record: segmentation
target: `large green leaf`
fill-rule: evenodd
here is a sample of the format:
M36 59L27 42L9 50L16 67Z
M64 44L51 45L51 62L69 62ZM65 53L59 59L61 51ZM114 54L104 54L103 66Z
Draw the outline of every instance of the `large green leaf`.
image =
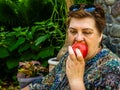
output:
M18 45L19 46L25 42L25 38L23 37L19 37L16 43L9 48L10 51L12 51L16 49L17 47L18 49Z
M4 58L10 55L9 54L9 53L7 49L3 47L0 47L0 58Z
M43 58L44 58L54 55L54 49L56 49L52 46L53 47L49 47L42 49L38 55L38 57Z
M35 39L35 44L36 46L43 42L51 36L48 34L47 35L41 36L36 40Z
M29 50L30 44L28 43L24 43L26 44L21 45L18 51L20 53L21 53L27 50L28 48Z
M29 51L25 51L23 55L22 53L22 56L20 58L21 61L26 61L33 60L33 58L31 58L35 55L33 53Z
M17 66L18 66L19 61L15 60L17 59L12 58L12 59L7 60L6 64L9 70L10 69L15 68Z

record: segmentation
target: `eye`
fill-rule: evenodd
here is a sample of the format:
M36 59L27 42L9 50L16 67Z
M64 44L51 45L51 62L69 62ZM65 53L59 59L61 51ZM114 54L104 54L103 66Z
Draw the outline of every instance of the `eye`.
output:
M93 32L94 31L86 30L82 32L84 33L83 34L87 35L91 35Z
M83 28L83 34L88 35L89 35L93 33L93 30L89 28L85 28L84 30Z
M76 34L78 32L75 30L71 29L68 31L72 34Z
M92 32L86 31L82 33L86 34L92 34Z

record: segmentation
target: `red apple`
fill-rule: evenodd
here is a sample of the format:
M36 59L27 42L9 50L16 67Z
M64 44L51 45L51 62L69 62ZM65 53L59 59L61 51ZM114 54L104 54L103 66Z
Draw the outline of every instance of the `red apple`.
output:
M73 50L75 53L76 55L76 48L80 49L81 52L83 56L83 58L85 58L88 52L88 48L86 44L84 43L79 42L75 42L72 46Z

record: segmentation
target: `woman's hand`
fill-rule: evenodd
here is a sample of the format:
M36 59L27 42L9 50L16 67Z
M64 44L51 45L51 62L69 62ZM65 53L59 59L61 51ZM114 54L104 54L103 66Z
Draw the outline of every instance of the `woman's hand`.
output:
M21 89L22 90L29 90L29 87L27 85L26 87Z
M66 72L67 76L71 89L72 90L85 90L83 78L84 78L84 75L85 63L84 59L79 49L76 49L76 56L71 46L69 46L68 51L69 51L69 55L67 60L66 63Z

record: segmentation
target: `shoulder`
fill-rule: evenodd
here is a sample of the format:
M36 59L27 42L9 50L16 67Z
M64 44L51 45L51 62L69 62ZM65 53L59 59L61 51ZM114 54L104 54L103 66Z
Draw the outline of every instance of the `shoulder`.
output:
M100 78L100 86L105 87L103 88L109 89L110 87L110 90L114 90L112 89L117 90L118 90L118 89L120 85L120 61L117 59L112 59L110 60L104 64L104 65L97 69L102 72L101 73L99 80Z
M100 87L101 89L110 90L118 90L120 83L120 58L117 56L115 54L105 47L104 47L101 52L102 53L98 54L99 58L96 62L96 63L92 65L89 69L89 70L85 76L85 80L87 80L87 82L91 83L91 86L92 84L95 88Z
M105 63L109 64L113 63L114 65L115 62L120 63L120 58L114 53L104 45L103 46L103 47L99 55L100 56L101 56L98 61L98 65L100 63L107 64Z
M114 71L119 72L119 76L120 74L120 58L106 47L104 45L103 49L103 53L105 50L107 53L105 56L100 58L97 63L98 67L98 69L102 71L102 72L106 74L110 73L114 73L116 72Z
M100 73L100 78L99 76L100 83L99 81L100 85L100 86L104 87L104 88L112 90L112 89L117 90L118 90L120 83L120 58L115 54L113 52L106 48L103 48L108 51L108 54L99 60L102 61L102 62L103 63L98 65L98 70Z

